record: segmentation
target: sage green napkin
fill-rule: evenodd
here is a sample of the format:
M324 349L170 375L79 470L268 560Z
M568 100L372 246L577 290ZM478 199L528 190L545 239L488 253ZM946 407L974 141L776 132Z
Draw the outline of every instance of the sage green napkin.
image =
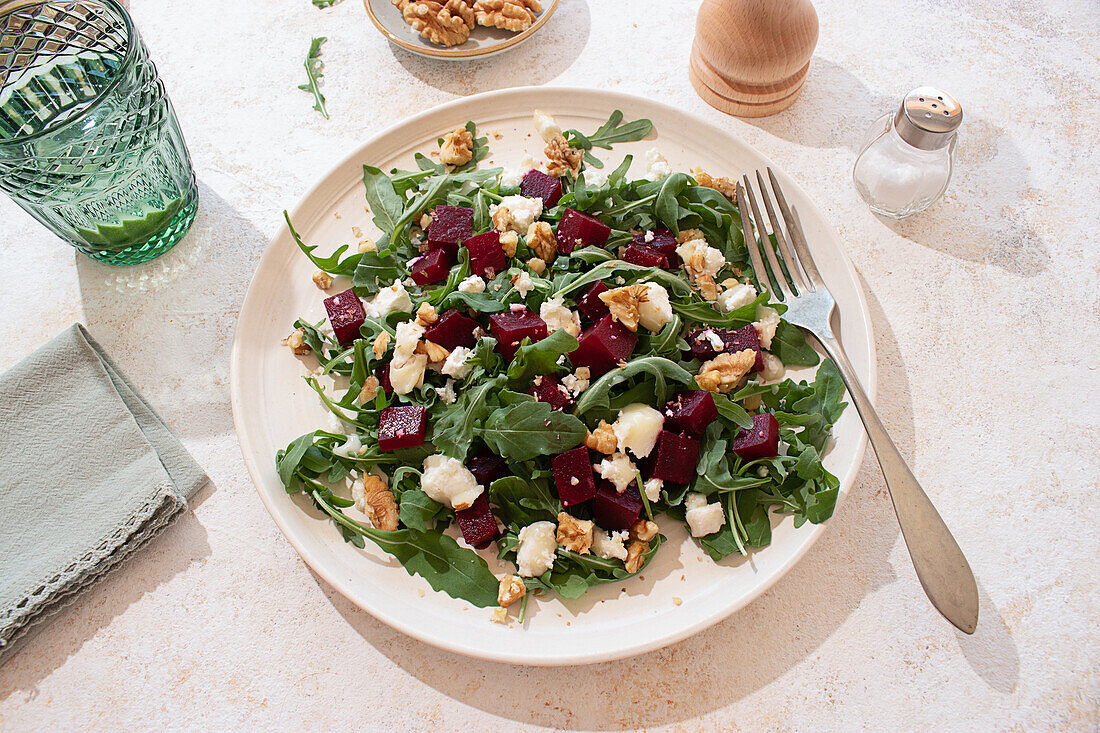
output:
M187 499L208 480L203 471L84 328L76 324L0 376L0 665L9 659L23 641L97 579L104 575L187 507Z

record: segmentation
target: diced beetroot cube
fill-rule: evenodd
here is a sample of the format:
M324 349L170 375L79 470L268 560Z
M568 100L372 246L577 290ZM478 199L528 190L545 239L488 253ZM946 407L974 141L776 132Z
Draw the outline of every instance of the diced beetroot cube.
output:
M587 246L603 246L607 241L610 235L610 228L598 219L570 208L566 208L559 222L556 232L556 237L560 251L568 255L575 249Z
M700 444L693 438L663 430L659 434L652 462L651 477L674 483L688 483L695 476Z
M423 444L427 427L427 412L423 406L385 407L380 414L378 443L381 451L388 451L406 447L419 446Z
M763 354L755 326L749 324L736 330L716 328L695 329L689 333L687 339L692 357L701 360L713 359L718 353L735 353L742 350L750 349L756 352L756 358L752 371L759 371L763 369ZM720 348L715 341L721 341Z
M591 286L581 299L577 302L577 309L583 314L587 316L594 321L601 319L609 313L609 308L599 297L600 293L610 290L601 280Z
M675 237L668 229L660 229L649 232L642 232L634 235L632 243L637 244L644 244L660 251L667 257L671 266L679 266L679 259L676 253L677 242ZM652 237L648 236L652 233Z
M522 181L520 191L521 195L525 197L542 199L544 208L556 206L562 195L562 187L559 180L536 169L532 169L525 174Z
M450 269L453 263L449 254L443 249L435 249L413 260L409 268L409 275L418 285L422 286L441 281L447 278Z
M572 405L574 401L570 392L555 375L541 375L535 377L528 393L535 397L537 401L546 402L555 410L562 410Z
M618 322L613 320L611 314L602 318L583 332L579 338L579 347L568 355L574 367L582 366L589 367L593 376L602 375L627 359L638 341L638 337Z
M472 272L485 279L489 280L507 267L507 257L500 243L498 230L492 230L469 238L463 242L463 246L468 250L470 257L470 267Z
M559 499L567 507L586 501L596 495L596 487L589 449L582 445L554 457L551 461Z
M732 451L746 461L760 458L775 457L778 453L779 425L773 414L769 413L753 415L753 427L747 430L743 429L734 439L732 446Z
M490 316L490 332L497 341L496 349L507 361L511 361L524 338L529 338L531 343L539 342L548 335L546 324L540 317L528 309L524 308L520 310L513 310L502 313L495 313Z
M381 388L386 395L392 394L393 390L389 375L389 363L385 362L378 366L375 371L375 376L379 379Z
M457 256L458 246L472 235L473 209L468 207L439 205L435 207L432 214L432 221L428 229L427 243L429 249L444 249L453 257Z
M470 545L478 549L485 549L499 534L497 522L489 506L486 494L482 493L469 508L455 512L464 540Z
M643 266L656 267L664 269L668 269L669 263L667 256L659 250L648 245L632 242L626 249L623 258L626 262Z
M451 350L459 346L472 347L476 341L474 331L479 325L476 321L466 316L456 309L449 309L440 316L436 323L427 328L424 335L425 339Z
M719 416L711 392L700 390L695 390L682 393L666 405L664 426L668 431L686 432L696 436L703 435L707 427Z
M507 462L502 458L492 453L486 451L475 456L467 461L467 467L480 485L487 487L494 481L506 475L508 471Z
M633 525L640 515L643 505L639 491L635 484L631 484L622 494L618 493L612 483L601 481L593 501L593 517L599 526L608 530L627 530Z
M365 313L361 302L352 289L349 289L323 300L324 304L333 332L341 345L349 345L359 337L359 330L365 319Z

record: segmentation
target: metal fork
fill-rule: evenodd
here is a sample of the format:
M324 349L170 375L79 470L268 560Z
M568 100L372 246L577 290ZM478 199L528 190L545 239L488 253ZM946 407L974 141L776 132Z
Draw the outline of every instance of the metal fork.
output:
M974 577L966 559L944 522L910 470L888 434L835 335L829 322L836 304L814 262L796 212L788 205L773 171L768 167L768 175L786 230L781 225L764 179L758 170L755 177L777 247L771 245L768 226L763 217L747 174L737 186L736 194L745 241L758 284L781 298L788 308L783 318L798 326L820 345L836 365L865 428L880 465L907 546L921 584L935 608L950 622L968 635L975 632L978 616L978 594Z

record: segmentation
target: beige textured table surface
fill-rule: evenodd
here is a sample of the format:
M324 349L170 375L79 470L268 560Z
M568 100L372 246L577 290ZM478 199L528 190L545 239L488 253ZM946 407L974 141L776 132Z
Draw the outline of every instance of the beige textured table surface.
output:
M556 16L531 43L496 59L464 65L431 63L390 48L371 26L358 0L321 12L305 0L133 0L133 14L169 87L200 181L201 208L193 230L177 249L147 266L114 270L78 256L6 200L0 201L0 320L4 368L77 319L88 324L213 478L189 514L75 604L0 671L0 728L469 730L661 728L684 730L1096 730L1100 692L1100 540L1096 531L1100 385L1098 381L1100 126L1100 6L1091 0L918 0L817 0L822 32L803 95L790 110L759 122L729 119L705 106L689 88L686 70L697 2L563 0ZM347 151L403 116L457 96L516 85L549 83L600 87L649 95L726 126L784 166L829 214L863 279L877 334L880 410L891 432L964 548L978 579L983 615L973 638L955 631L929 607L912 570L874 460L868 455L850 496L802 563L747 609L687 641L635 659L583 668L541 669L482 663L436 650L392 631L349 603L307 570L262 507L239 454L228 402L228 358L237 310L252 271L286 208ZM938 84L958 95L966 110L956 175L943 202L903 225L888 226L867 212L849 182L854 153L866 126L912 86ZM301 63L311 35L324 35L329 122L311 110Z

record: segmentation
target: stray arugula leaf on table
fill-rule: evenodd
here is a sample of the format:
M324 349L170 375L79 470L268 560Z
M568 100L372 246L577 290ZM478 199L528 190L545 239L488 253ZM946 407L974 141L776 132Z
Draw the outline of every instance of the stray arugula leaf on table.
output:
M325 104L325 98L320 89L320 83L323 76L324 63L321 59L321 47L327 41L327 37L314 37L312 41L304 63L308 79L307 83L298 86L299 89L310 93L314 96L314 109L320 112L327 120L329 117Z

